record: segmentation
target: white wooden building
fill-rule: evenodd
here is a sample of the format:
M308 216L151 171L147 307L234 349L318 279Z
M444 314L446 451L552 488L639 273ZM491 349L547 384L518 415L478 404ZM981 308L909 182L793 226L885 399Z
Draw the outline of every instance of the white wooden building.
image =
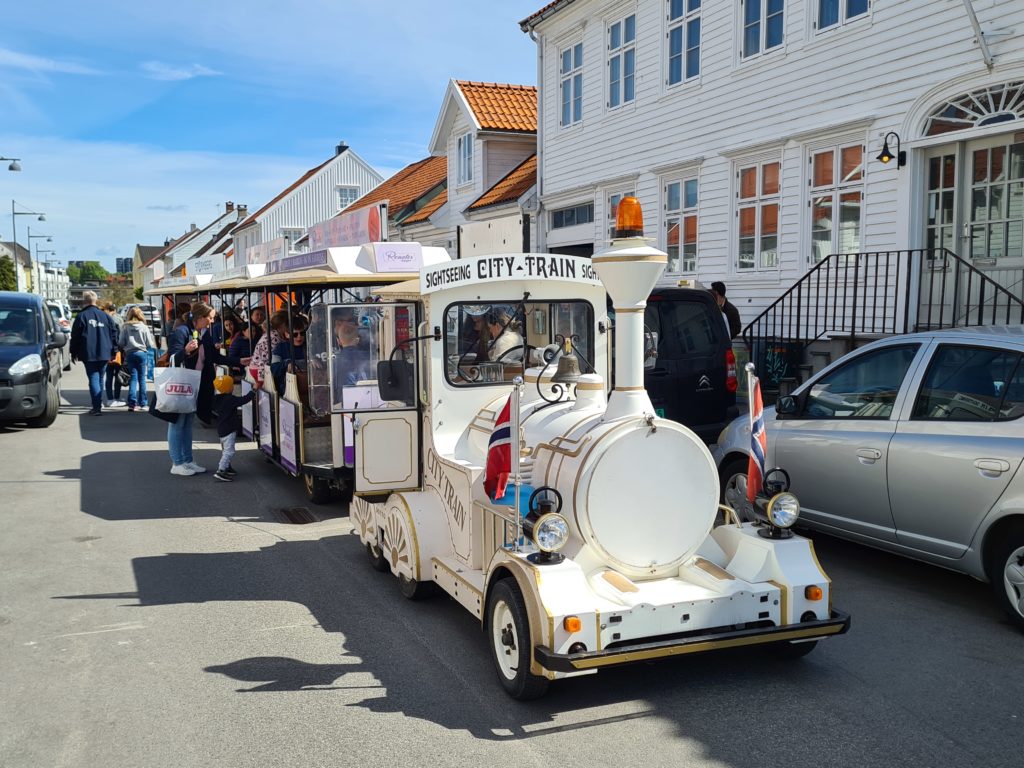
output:
M1020 297L1024 268L1024 1L1018 0L674 0L556 0L520 23L536 38L540 89L538 124L538 170L543 249L587 254L607 241L616 201L624 194L635 194L643 204L646 233L671 254L670 269L680 276L724 281L746 324L828 254L936 247L949 249ZM878 161L885 139L895 156L897 136L907 164Z
M292 245L301 239L309 226L327 220L362 197L383 181L383 176L342 142L336 146L334 155L304 174L266 204L240 223L233 232L234 265L245 263L247 249L283 237Z

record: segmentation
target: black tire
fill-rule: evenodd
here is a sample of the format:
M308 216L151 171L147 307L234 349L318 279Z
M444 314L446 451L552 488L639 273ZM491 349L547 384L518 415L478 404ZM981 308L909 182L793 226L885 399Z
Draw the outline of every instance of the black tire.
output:
M325 478L318 477L307 474L303 474L304 485L306 490L307 496L312 503L319 505L327 504L331 499L331 491L330 482Z
M379 547L370 543L366 543L366 551L372 568L379 572L390 572L390 566Z
M719 469L720 487L720 502L732 507L739 514L741 521L748 522L756 520L752 513L749 503L746 499L746 476L749 458L745 457L734 456L726 460ZM736 480L742 476L742 485L736 485ZM742 497L739 501L732 497L737 494Z
M987 570L996 600L1013 624L1024 631L1024 525L1018 524L1000 533L1000 541L994 545L987 564Z
M430 581L419 581L408 578L402 575L398 575L399 586L401 594L407 599L414 601L425 599L435 594L434 586L434 582Z
M43 411L40 415L27 420L27 425L32 428L46 428L53 424L57 418L59 410L59 402L60 398L59 391L52 383L48 383L46 393L46 403Z
M764 649L771 654L775 658L786 661L792 661L797 660L809 654L817 646L818 640L797 643L789 642L771 643Z
M531 674L530 667L532 656L529 621L523 597L514 579L508 577L495 584L488 597L485 625L486 636L499 681L506 692L513 698L519 700L529 700L539 698L547 692L549 679Z

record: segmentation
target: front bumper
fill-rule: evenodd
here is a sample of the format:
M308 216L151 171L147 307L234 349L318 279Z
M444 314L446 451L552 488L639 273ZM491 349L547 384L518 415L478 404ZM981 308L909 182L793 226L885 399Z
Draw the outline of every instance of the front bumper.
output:
M0 420L15 420L34 417L40 415L45 407L46 381L42 372L37 372L18 377L14 380L7 374L0 374Z
M761 627L738 630L703 632L685 637L632 642L599 651L590 651L575 653L556 653L546 646L536 646L534 650L535 660L545 669L555 672L578 672L602 667L660 658L742 646L792 641L806 641L846 633L850 626L850 615L833 609L828 619L778 627Z

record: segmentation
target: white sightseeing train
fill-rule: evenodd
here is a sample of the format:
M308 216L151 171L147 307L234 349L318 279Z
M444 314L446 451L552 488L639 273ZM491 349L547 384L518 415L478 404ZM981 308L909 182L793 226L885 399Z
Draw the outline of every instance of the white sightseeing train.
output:
M657 417L643 385L645 300L668 259L643 239L640 206L631 197L620 204L617 236L609 248L590 259L564 255L519 253L476 257L422 268L419 279L376 290L381 303L365 308L385 319L399 312L411 322L395 324L378 341L375 381L341 382L338 395L351 426L355 496L349 514L374 566L397 575L403 593L413 599L438 586L481 620L501 683L511 696L523 699L542 695L550 680L594 672L602 666L743 645L765 644L786 656L803 655L820 638L845 632L850 618L832 608L832 585L817 559L811 542L789 532L800 511L794 496L783 492L764 505L760 522L740 524L728 508L720 512L717 468L703 442L682 425ZM492 500L484 490L488 453L499 417L509 402L510 479L504 496Z

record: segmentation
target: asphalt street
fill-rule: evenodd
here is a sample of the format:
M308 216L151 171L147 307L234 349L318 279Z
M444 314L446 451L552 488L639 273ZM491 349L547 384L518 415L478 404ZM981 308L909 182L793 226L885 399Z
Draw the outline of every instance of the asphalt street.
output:
M0 764L6 768L69 766L551 766L886 766L1019 766L1024 738L1024 635L1004 621L984 583L826 537L816 539L818 555L834 583L836 606L853 614L851 633L826 641L800 662L780 662L748 650L638 664L556 684L542 701L518 704L505 696L495 678L479 626L460 606L443 596L419 603L404 600L393 577L372 571L341 505L310 507L300 483L265 462L249 443L236 456L237 482L170 475L164 424L144 413L119 411L88 417L84 372L78 365L65 378L62 413L51 429L0 428L0 644ZM213 430L197 429L197 460L213 469L219 450ZM285 524L277 510L308 505L321 520L309 525Z

